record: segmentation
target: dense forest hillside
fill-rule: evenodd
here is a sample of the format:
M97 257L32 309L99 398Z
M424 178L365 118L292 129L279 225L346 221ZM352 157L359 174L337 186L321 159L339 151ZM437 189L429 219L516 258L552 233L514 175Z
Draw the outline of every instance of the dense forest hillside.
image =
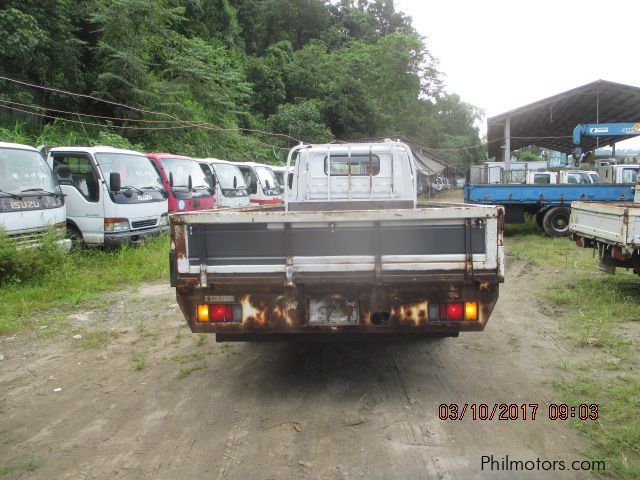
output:
M475 124L481 113L443 89L443 76L424 39L414 30L410 18L395 9L393 0L64 0L4 0L0 16L0 139L30 143L69 144L104 143L193 155L277 162L288 148L300 140L312 142L403 136L416 143L438 149L439 154L461 165L482 159L483 148L468 148L481 143Z

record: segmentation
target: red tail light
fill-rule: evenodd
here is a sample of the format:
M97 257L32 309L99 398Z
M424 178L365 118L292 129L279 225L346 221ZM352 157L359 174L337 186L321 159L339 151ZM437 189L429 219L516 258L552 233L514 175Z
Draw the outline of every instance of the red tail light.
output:
M444 302L440 303L430 302L428 308L428 317L429 321L462 321L467 320L471 321L478 320L478 302Z
M447 316L448 320L456 321L460 321L464 320L464 303L447 303Z
M232 314L231 305L227 304L211 304L210 307L210 318L212 322L219 322L232 321Z
M239 304L199 304L197 307L197 317L199 322L211 322L215 323L230 322L242 322L242 306Z

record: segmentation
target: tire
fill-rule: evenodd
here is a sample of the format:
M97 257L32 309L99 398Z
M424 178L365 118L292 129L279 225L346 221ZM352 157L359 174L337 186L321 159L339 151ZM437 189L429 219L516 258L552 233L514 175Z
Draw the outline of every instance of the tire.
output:
M554 207L547 211L543 220L543 229L550 237L562 237L567 236L570 234L569 230L570 208L566 207Z
M81 232L74 226L67 223L66 234L66 238L71 239L71 250L79 250L84 249L85 244Z

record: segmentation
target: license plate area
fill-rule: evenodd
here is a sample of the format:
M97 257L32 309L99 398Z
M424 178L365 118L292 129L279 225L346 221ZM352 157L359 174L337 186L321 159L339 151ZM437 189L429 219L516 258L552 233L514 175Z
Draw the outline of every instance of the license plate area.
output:
M311 299L309 302L309 314L308 323L311 325L351 325L360 323L359 306L359 302L354 300L347 300L339 296L333 296L320 299Z

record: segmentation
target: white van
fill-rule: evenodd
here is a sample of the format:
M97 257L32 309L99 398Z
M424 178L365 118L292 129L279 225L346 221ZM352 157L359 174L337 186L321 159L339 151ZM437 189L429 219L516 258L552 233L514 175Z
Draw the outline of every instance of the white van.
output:
M247 207L250 203L249 193L246 186L243 174L235 163L223 160L212 158L198 160L198 163L204 174L209 187L215 192L215 207Z
M283 203L283 189L276 179L273 171L270 166L253 162L238 162L236 164L242 173L250 195L250 202L253 204L279 204Z
M67 228L71 237L89 246L101 246L112 247L124 244L136 244L148 237L168 230L167 214L168 208L167 193L162 184L160 175L146 156L138 152L103 146L90 147L53 147L48 154L48 162L56 175L66 199L67 217Z
M51 170L39 152L33 147L19 144L0 142L0 226L18 247L36 246L51 227L57 230L60 245L68 249L72 243L64 238L66 221L64 196Z

